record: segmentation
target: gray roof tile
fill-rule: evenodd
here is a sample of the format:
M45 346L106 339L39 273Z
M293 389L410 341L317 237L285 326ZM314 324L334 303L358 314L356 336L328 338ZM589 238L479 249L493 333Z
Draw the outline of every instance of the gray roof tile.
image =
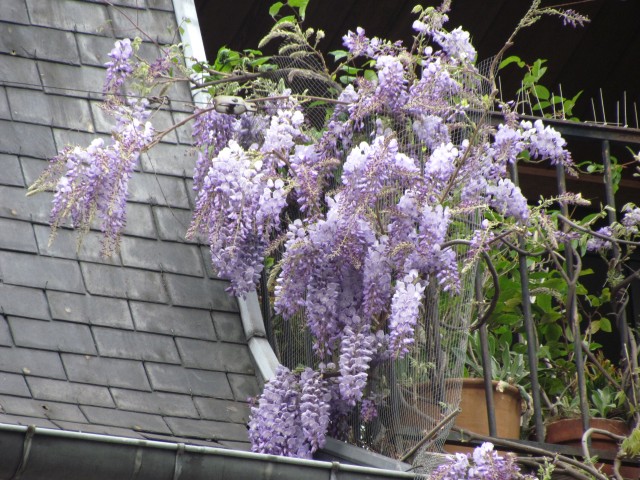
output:
M4 395L0 395L0 410L5 413L32 417L45 418L52 420L62 420L82 423L88 421L77 405L49 401L29 399L19 397Z
M181 208L189 208L189 203L185 183L183 179L161 175L141 173L135 173L130 182L130 199L131 201Z
M184 177L193 175L193 171L195 164L195 158L194 154L180 145L164 144L159 144L150 151L142 155L142 165L144 170L150 173L164 174Z
M195 395L206 396L225 399L232 399L233 395L229 383L225 374L221 372L215 372L204 370L187 369L181 366L175 366L160 364L146 363L146 369L153 388L156 390L180 393L189 393Z
M157 234L151 207L152 206L133 203L128 203L126 208L127 222L123 231L125 234L134 236L152 238L156 238Z
M68 146L79 146L84 147L91 144L94 139L99 138L103 139L105 145L112 144L111 137L107 135L67 129L65 128L53 128L52 130L57 149L60 150ZM53 95L47 95L50 97Z
M247 345L241 345L225 343L218 343L213 345L209 342L191 339L179 338L176 341L181 356L186 366L190 367L239 373L254 374L254 369L249 350Z
M229 373L228 376L235 399L239 401L248 401L249 398L253 398L260 394L261 390L255 375L245 375Z
M38 62L42 82L45 92L54 94L85 98L101 98L105 72L104 69L85 66L81 67L43 61Z
M106 407L115 407L114 402L109 392L108 388L85 384L62 381L36 377L28 377L27 382L32 393L34 399L48 400L83 405L90 405Z
M46 225L36 225L34 227L39 253L44 256L48 256L71 259L75 259L94 262L106 263L116 265L120 265L120 259L118 255L112 255L108 257L104 257L101 252L102 248L103 235L98 232L89 232L81 236L75 231L58 228L52 239L50 226ZM77 244L81 241L80 245Z
M3 261L0 265L0 276L3 282L10 284L74 292L84 292L85 290L78 262L74 261L12 252L3 252Z
M13 218L43 223L47 222L50 215L52 194L47 192L37 195L29 197L25 197L25 189L0 185L0 217Z
M128 359L117 359L85 355L61 354L62 361L70 381L106 386L149 391L151 388L142 362Z
M13 342L12 341L11 335L6 318L0 314L0 346L12 346Z
M17 220L7 219L0 218L0 249L33 253L37 252L37 247L33 230L33 224Z
M0 119L11 119L10 111L6 94L6 87L0 87Z
M175 305L199 308L208 308L216 310L229 311L238 311L237 300L229 295L225 290L229 284L225 281L196 278L179 275L165 274L166 285L172 300Z
M41 319L49 319L50 316L45 295L42 290L25 287L15 286L0 283L0 311L6 314Z
M0 86L0 235L0 421L125 436L248 448L245 425L249 408L245 397L258 389L235 300L224 291L228 283L215 278L206 247L184 238L194 202L191 177L196 157L184 146L192 144L186 128L173 133L150 154L140 159L132 182L121 251L106 259L102 257L98 220L77 250L75 233L63 225L53 244L49 245L51 192L25 197L25 187L37 179L57 149L69 144L87 145L97 136L105 139L112 126L99 107L108 52L113 48L111 17L117 30L128 30L131 25L116 8L94 0L0 0L0 77L9 86ZM152 36L168 37L166 26L176 27L171 0L114 0ZM154 125L161 130L191 111L189 85L182 81L167 90L172 100L153 117ZM143 42L139 53L153 61L159 49L150 42ZM208 441L209 437L221 439L219 444Z
M54 2L43 2L40 0L26 0L30 17L33 24L56 28L71 31L76 31L90 33L99 33L110 35L111 31L109 20L109 16L105 6L94 3L69 0L57 0Z
M147 0L147 2L150 8L166 10L170 11L173 9L173 5L172 0Z
M186 233L191 223L192 213L190 210L186 210L173 208L153 207L153 211L158 227L159 237L163 240L193 242L196 240L186 240Z
M7 21L29 24L29 18L26 6L24 0L3 0L0 4L0 18Z
M42 85L39 79L38 70L34 61L16 56L8 55L4 55L0 64L0 77L5 85L13 85L26 88L42 90ZM5 1L0 3L4 5Z
M211 340L215 340L216 337L211 318L210 312L207 310L183 308L159 304L136 302L131 301L130 307L134 322L137 330L144 331Z
M218 337L221 341L237 343L246 343L246 336L242 327L241 319L239 314L235 313L217 312L213 312L212 316L216 332Z
M35 320L9 316L8 320L15 343L18 346L73 353L96 354L96 349L88 326L70 323Z
M166 302L168 298L163 285L161 273L99 264L82 263L81 267L88 292L98 295L109 296L147 301Z
M210 398L196 397L193 400L197 407L203 418L210 420L215 420L230 421L240 423L244 423L248 422L249 412L249 405L230 401Z
M139 239L131 237L123 237L121 245L121 254L124 265L152 270L156 270L202 277L204 270L199 250L196 246L181 244Z
M80 295L61 292L48 291L47 295L51 312L53 318L68 321L118 328L128 330L133 330L133 324L127 303L127 301L108 297L101 297L89 295Z
M47 28L40 28L33 26L24 26L4 23L0 23L0 52L30 58L52 60L68 63L78 64L80 59L73 33Z
M107 37L77 33L75 36L77 40L80 53L81 62L86 65L103 67L105 63L109 61L108 53L113 49L116 38ZM155 59L158 55L158 50L153 43L143 42L138 52L142 58ZM99 127L100 122L96 119L96 130L101 131ZM104 130L107 132L110 130Z
M28 375L40 376L44 377L62 379L66 379L66 374L61 361L60 355L56 352L13 347L9 348L0 347L0 358L2 358L0 365L0 370Z
M35 425L37 427L58 429L57 425L50 421L43 418L39 418L26 416L7 414L0 413L0 423L9 424L14 424L27 426L31 425Z
M8 373L0 373L0 382L2 394L19 396L26 397L30 397L31 395L23 375Z
M190 125L188 124L176 129L178 141L182 144L189 145L189 146L193 144L193 142ZM187 113L173 112L174 122L179 122L185 119L188 115Z
M0 164L2 167L0 170L0 184L18 186L24 186L24 181L18 156L4 154L0 154ZM0 92L0 101L2 98L2 92Z
M247 431L244 426L234 423L220 422L205 420L194 420L182 418L165 418L166 422L169 426L175 435L186 437L194 437L219 441L224 440L241 441L247 439Z
M21 155L50 158L55 155L56 151L51 130L49 127L29 124L18 124L0 119L0 153L9 153ZM0 78L2 78L2 73L0 68Z
M88 101L83 99L52 95L42 92L18 88L7 88L7 95L13 119L19 121L91 132L94 128Z
M129 428L125 428L101 425L99 424L68 422L68 421L54 420L55 427L65 430L99 434L113 436L117 436L139 438L141 439L146 438L141 434L136 432Z
M133 412L90 406L81 406L82 410L91 423L105 425L127 428L136 431L149 431L168 434L171 433L165 422L161 416L137 412Z
M133 10L128 8L115 9L112 18L116 36L121 37L132 37L138 35L140 31L147 32L155 40L162 44L169 44L174 42L174 32L168 31L167 27L173 27L175 24L175 17L172 13L156 11ZM135 19L135 25L132 24L131 19Z
M198 418L199 416L191 397L188 395L158 392L148 393L137 391L119 389L113 388L111 392L115 400L118 407L125 410L156 414L164 416L175 416L191 418Z
M180 360L173 338L169 336L138 332L131 332L108 328L94 327L93 332L96 344L101 355L111 357L170 363L179 364Z

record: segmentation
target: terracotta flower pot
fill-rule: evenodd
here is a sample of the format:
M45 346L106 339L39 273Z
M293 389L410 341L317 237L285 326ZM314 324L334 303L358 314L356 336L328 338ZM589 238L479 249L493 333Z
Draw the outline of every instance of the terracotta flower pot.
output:
M484 380L480 378L464 378L462 386L462 393L460 406L461 412L456 418L455 426L465 430L484 435L489 435L489 428ZM495 410L497 437L515 439L520 439L520 432L522 409L522 398L517 388L507 384L502 391L495 390L499 382L493 380L493 395Z
M581 419L576 418L558 420L547 424L546 431L545 442L570 446L581 448L581 443L583 432ZM625 436L629 434L629 428L625 422L620 420L599 418L590 418L590 427L605 430L618 435ZM612 437L596 433L591 436L591 448L612 452L614 455L618 449L618 444ZM640 469L633 467L623 466L620 471L624 478L636 479L640 477ZM613 472L613 467L609 464L595 464L599 467L602 466L603 472L610 476Z
M455 426L464 430L484 435L489 435L489 426L484 381L480 378L464 378L462 382L462 390L460 406L461 410L460 414L456 417ZM518 389L507 384L502 391L495 390L499 382L493 380L493 395L495 412L497 436L502 438L515 439L520 439L520 432L522 409L522 399ZM444 450L450 453L470 453L474 448L458 445L446 444Z

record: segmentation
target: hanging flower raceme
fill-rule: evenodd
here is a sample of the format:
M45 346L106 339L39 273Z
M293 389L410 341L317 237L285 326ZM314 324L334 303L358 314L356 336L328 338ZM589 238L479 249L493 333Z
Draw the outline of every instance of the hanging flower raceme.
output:
M106 77L103 89L103 93L108 94L118 94L126 79L132 74L134 70L132 57L134 52L131 40L129 38L116 41L114 47L108 55L112 59L104 65L107 67L106 73Z
M100 227L103 233L103 254L108 255L116 249L119 243L119 238L126 223L126 200L129 181L140 155L153 140L154 128L148 120L150 114L146 100L138 100L127 105L115 103L110 104L108 112L115 116L117 122L112 133L111 143L107 143L102 139L95 139L88 148L74 147L67 147L51 160L49 167L32 187L31 191L48 188L55 182L55 191L50 221L54 230L69 217L72 226L87 231L96 215L100 222Z
M252 407L252 415L249 424L249 437L252 443L252 450L261 453L307 458L324 445L329 422L329 404L331 397L328 382L322 378L321 373L307 368L299 374L291 372L285 367L279 366L274 377L266 386L256 405Z

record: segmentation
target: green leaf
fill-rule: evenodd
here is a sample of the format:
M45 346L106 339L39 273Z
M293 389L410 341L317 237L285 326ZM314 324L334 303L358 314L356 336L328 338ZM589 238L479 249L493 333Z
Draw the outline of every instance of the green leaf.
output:
M295 15L289 15L279 19L276 23L276 25L282 23L293 23L297 21Z
M333 56L335 61L337 61L348 56L348 52L344 50L335 50L328 53Z
M270 8L269 9L269 15L275 18L278 14L280 10L284 5L285 4L281 2L277 2L273 4L272 4Z
M601 330L605 332L610 333L612 332L612 327L611 323L609 319L605 317L604 317L600 319L600 326Z
M520 57L514 55L509 57L505 59L500 63L498 68L501 69L505 68L507 66L512 63L517 63L518 67L522 68L525 66L525 62L520 59Z
M377 81L377 75L375 71L370 69L366 69L364 72L364 78L368 80L373 82Z
M347 65L343 65L339 68L343 71L349 75L357 75L361 70L360 68L352 67Z
M308 6L309 0L288 0L288 5L293 8L297 8L298 10L298 14L301 20L304 20L307 6Z
M536 85L534 86L534 90L535 96L539 99L544 100L548 100L550 96L550 94L549 90L545 87L541 85Z

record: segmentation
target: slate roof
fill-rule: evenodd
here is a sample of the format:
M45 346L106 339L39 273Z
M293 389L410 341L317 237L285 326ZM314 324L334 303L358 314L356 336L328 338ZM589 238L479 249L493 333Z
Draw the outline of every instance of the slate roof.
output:
M209 266L207 247L183 240L193 202L189 178L195 158L185 152L191 140L185 130L179 130L143 159L132 180L128 220L120 254L108 259L99 257L100 233L91 231L78 252L74 233L61 228L53 245L48 245L51 193L25 197L25 190L46 166L46 160L68 143L88 144L96 134L108 134L110 127L99 107L106 55L116 38L135 35L131 20L154 39L164 42L173 40L166 27L177 27L171 0L112 0L116 7L100 1L55 0L1 0L0 5L0 422L124 436L248 449L246 397L259 393L259 383L242 328L237 301L225 293L226 282L216 279ZM171 110L161 112L153 121L162 127L187 115L190 90L183 84L171 89ZM148 41L142 51L152 55L156 47Z

